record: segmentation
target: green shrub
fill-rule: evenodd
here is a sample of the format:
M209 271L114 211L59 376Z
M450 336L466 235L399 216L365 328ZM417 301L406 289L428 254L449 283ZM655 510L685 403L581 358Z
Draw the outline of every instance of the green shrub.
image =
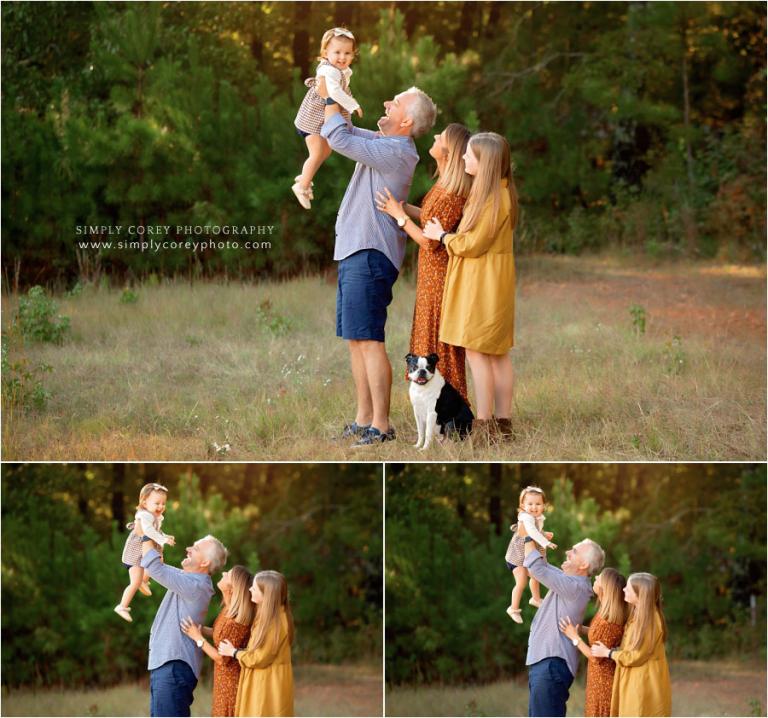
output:
M2 391L4 405L10 408L21 408L29 410L41 411L45 409L51 397L50 393L43 384L42 375L52 371L52 366L45 364L40 364L35 367L30 367L25 359L11 363L8 358L7 338L3 336L2 341Z
M62 343L71 326L69 317L57 315L58 305L54 300L46 295L44 289L38 285L30 288L26 296L21 297L15 323L24 338L42 342Z
M120 303L125 304L132 304L137 303L139 298L138 294L129 288L124 288L121 294L119 299Z

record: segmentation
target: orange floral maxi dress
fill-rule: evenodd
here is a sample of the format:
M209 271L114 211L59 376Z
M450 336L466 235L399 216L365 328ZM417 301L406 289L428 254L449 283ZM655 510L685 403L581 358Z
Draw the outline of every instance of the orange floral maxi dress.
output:
M449 258L443 245L432 241L426 249L420 246L418 253L416 295L410 344L410 353L425 356L433 352L439 355L438 368L443 376L469 404L467 387L464 348L450 345L439 341L439 333L444 285ZM421 210L421 224L422 230L432 218L438 219L445 231L450 232L458 226L466 199L448 192L436 183L424 198Z
M611 716L611 702L613 683L616 664L613 659L592 657L588 663L585 693L585 716ZM609 648L619 648L624 631L624 626L608 622L596 614L590 625L588 633L588 641L590 645L599 641Z
M211 716L222 717L228 717L235 716L235 708L239 678L241 669L239 662L231 657L223 657L222 663L214 663L212 706ZM222 640L228 639L236 648L243 649L247 646L250 635L250 626L237 623L234 619L225 616L223 609L215 619L213 626L213 643L216 649Z

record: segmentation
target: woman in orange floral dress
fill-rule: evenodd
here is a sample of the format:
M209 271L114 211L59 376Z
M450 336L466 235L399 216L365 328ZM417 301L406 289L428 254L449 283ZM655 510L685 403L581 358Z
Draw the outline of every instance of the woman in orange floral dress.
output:
M585 716L610 716L615 663L611 658L599 658L592 656L590 645L600 642L610 648L617 648L621 642L627 618L627 605L624 600L623 590L627 580L616 569L606 567L595 580L593 589L599 601L598 610L587 631L589 645L578 636L579 627L571 623L569 616L560 621L560 629L588 659L588 663L585 694ZM588 629L581 627L582 632Z
M467 389L464 348L446 344L438 341L444 283L449 258L445 248L441 243L427 239L421 229L435 217L447 231L452 231L458 226L473 178L465 172L462 158L471 133L459 123L451 123L437 136L429 153L437 162L437 181L424 198L421 208L397 201L386 188L384 194L377 193L377 207L399 221L406 233L419 244L417 272L416 295L410 344L410 353L425 356L435 352L439 357L438 367L444 377L462 396L469 403Z
M223 573L222 578L217 585L222 594L221 608L212 627L202 627L193 623L189 617L182 622L181 627L183 632L198 644L214 662L212 708L211 716L235 716L235 707L240 671L240 663L232 658L220 655L217 650L220 642L226 639L237 648L244 649L248 643L255 610L255 606L251 600L249 591L253 576L244 566L236 565L229 571ZM205 637L212 638L213 645L207 641Z

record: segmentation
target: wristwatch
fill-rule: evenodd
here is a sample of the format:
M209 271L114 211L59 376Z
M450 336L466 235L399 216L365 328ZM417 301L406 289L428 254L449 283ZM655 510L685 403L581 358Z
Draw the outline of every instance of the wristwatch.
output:
M571 639L571 641L574 647L578 647L580 641L578 637Z
M233 653L232 657L236 660L237 653L238 653L240 649L235 649L234 653Z
M444 237L450 232L443 232L440 236L439 241L441 245L444 245Z
M397 223L400 228L404 228L404 227L408 220L408 216L407 215L403 215L402 217L396 219Z
M196 641L196 644L198 648L202 648L203 646L204 640L201 638Z
M526 536L524 539L524 543L526 543L533 542L533 538L529 536Z
M338 102L331 97L329 97L325 99L325 105L339 104Z

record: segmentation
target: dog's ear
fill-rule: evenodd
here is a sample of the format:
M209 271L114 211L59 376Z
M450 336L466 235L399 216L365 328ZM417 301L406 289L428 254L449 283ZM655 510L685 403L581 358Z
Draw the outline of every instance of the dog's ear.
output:
M435 365L437 364L439 360L439 356L435 353L431 353L431 354L427 356L427 359L430 364Z

